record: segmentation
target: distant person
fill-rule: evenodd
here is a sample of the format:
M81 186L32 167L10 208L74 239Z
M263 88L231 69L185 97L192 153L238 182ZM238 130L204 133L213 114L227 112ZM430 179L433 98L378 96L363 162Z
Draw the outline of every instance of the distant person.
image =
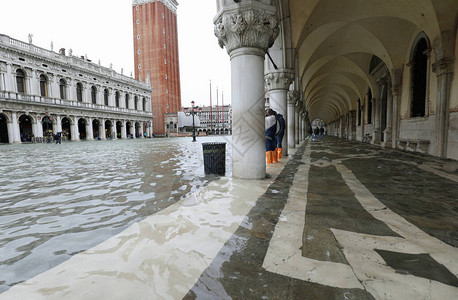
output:
M313 140L317 140L319 134L319 130L318 127L315 127L313 131Z
M276 147L276 141L275 137L277 129L277 121L273 110L269 108L266 112L265 117L265 140L266 154L267 164L272 164L274 161L274 154ZM277 156L275 152L275 157Z
M325 131L323 127L321 127L320 130L320 137L322 138L324 135L324 131Z
M276 139L276 147L277 157L278 159L282 158L282 141L284 136L285 128L285 120L281 114L277 114L276 117L276 118L278 125Z
M312 139L313 137L313 130L311 126L308 128L308 134L307 139Z

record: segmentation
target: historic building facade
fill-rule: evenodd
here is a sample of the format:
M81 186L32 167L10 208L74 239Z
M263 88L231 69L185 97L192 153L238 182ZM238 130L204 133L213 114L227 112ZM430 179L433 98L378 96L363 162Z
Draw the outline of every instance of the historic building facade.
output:
M226 48L231 60L233 120L233 176L245 178L265 178L263 118L264 100L266 90L270 106L284 115L287 121L286 143L290 149L307 136L305 132L313 120L320 119L325 123L328 134L378 145L426 153L436 156L458 159L458 82L454 78L458 65L455 60L458 53L457 26L458 4L457 0L405 0L401 1L323 0L306 1L298 0L217 0L217 14L214 19L216 36L220 46Z
M216 105L210 106L203 106L201 114L199 116L200 121L200 125L199 132L210 135L227 135L232 134L232 109L231 105Z
M135 78L139 80L143 80L149 76L152 88L151 100L152 102L152 110L154 117L154 135L166 135L169 131L168 126L170 122L165 120L172 114L176 114L181 108L181 94L180 81L178 48L177 15L176 15L178 3L176 0L132 0L133 20L134 57L135 67Z
M17 40L5 35L0 35L0 143L38 142L51 139L54 134L61 133L64 139L76 141L80 140L111 139L134 137L152 137L151 85L117 73L113 70L92 62L86 58L72 56L71 49L67 55L63 48L57 53L33 45L31 36L28 43Z

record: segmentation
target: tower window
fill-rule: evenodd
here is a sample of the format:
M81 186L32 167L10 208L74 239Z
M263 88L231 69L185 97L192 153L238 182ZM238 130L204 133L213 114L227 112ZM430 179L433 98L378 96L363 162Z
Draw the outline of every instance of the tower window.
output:
M164 60L164 64L167 64L167 62L165 58Z
M137 4L136 8L137 12L139 10L139 6Z
M141 22L138 20L136 20L136 24L139 24Z
M165 29L163 29L163 34L165 34Z
M137 35L137 39L139 40L140 39L140 35Z
M141 54L141 50L138 50L137 53L140 54Z
M141 69L141 64L139 64L138 67L138 69Z

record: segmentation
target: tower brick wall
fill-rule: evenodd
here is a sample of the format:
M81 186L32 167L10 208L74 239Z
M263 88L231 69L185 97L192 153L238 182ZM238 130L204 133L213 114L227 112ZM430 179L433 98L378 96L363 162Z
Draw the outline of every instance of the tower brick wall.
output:
M181 108L181 95L179 70L178 41L177 21L176 8L178 4L175 0L134 0L132 8L133 10L133 32L134 52L135 74L136 79L144 81L149 76L152 89L151 102L152 100L152 110L154 118L153 123L154 134L162 135L166 133L164 118L165 113L177 113Z

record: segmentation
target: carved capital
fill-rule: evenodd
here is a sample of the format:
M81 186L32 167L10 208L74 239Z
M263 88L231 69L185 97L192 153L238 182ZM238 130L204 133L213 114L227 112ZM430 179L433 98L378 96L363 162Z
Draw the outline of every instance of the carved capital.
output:
M265 84L268 91L275 90L288 90L290 86L294 79L294 75L292 71L288 70L279 70L272 72L265 75Z
M223 12L215 22L214 32L222 49L224 46L229 54L235 49L247 47L261 49L265 53L273 44L279 33L278 18L275 12L268 11L263 9L249 8L240 8L226 12Z
M449 57L438 60L436 63L435 63L432 65L433 71L438 76L449 73L453 73L454 65L454 58Z
M300 98L301 95L300 91L294 90L292 91L288 91L287 98L288 104L296 105L296 103Z

